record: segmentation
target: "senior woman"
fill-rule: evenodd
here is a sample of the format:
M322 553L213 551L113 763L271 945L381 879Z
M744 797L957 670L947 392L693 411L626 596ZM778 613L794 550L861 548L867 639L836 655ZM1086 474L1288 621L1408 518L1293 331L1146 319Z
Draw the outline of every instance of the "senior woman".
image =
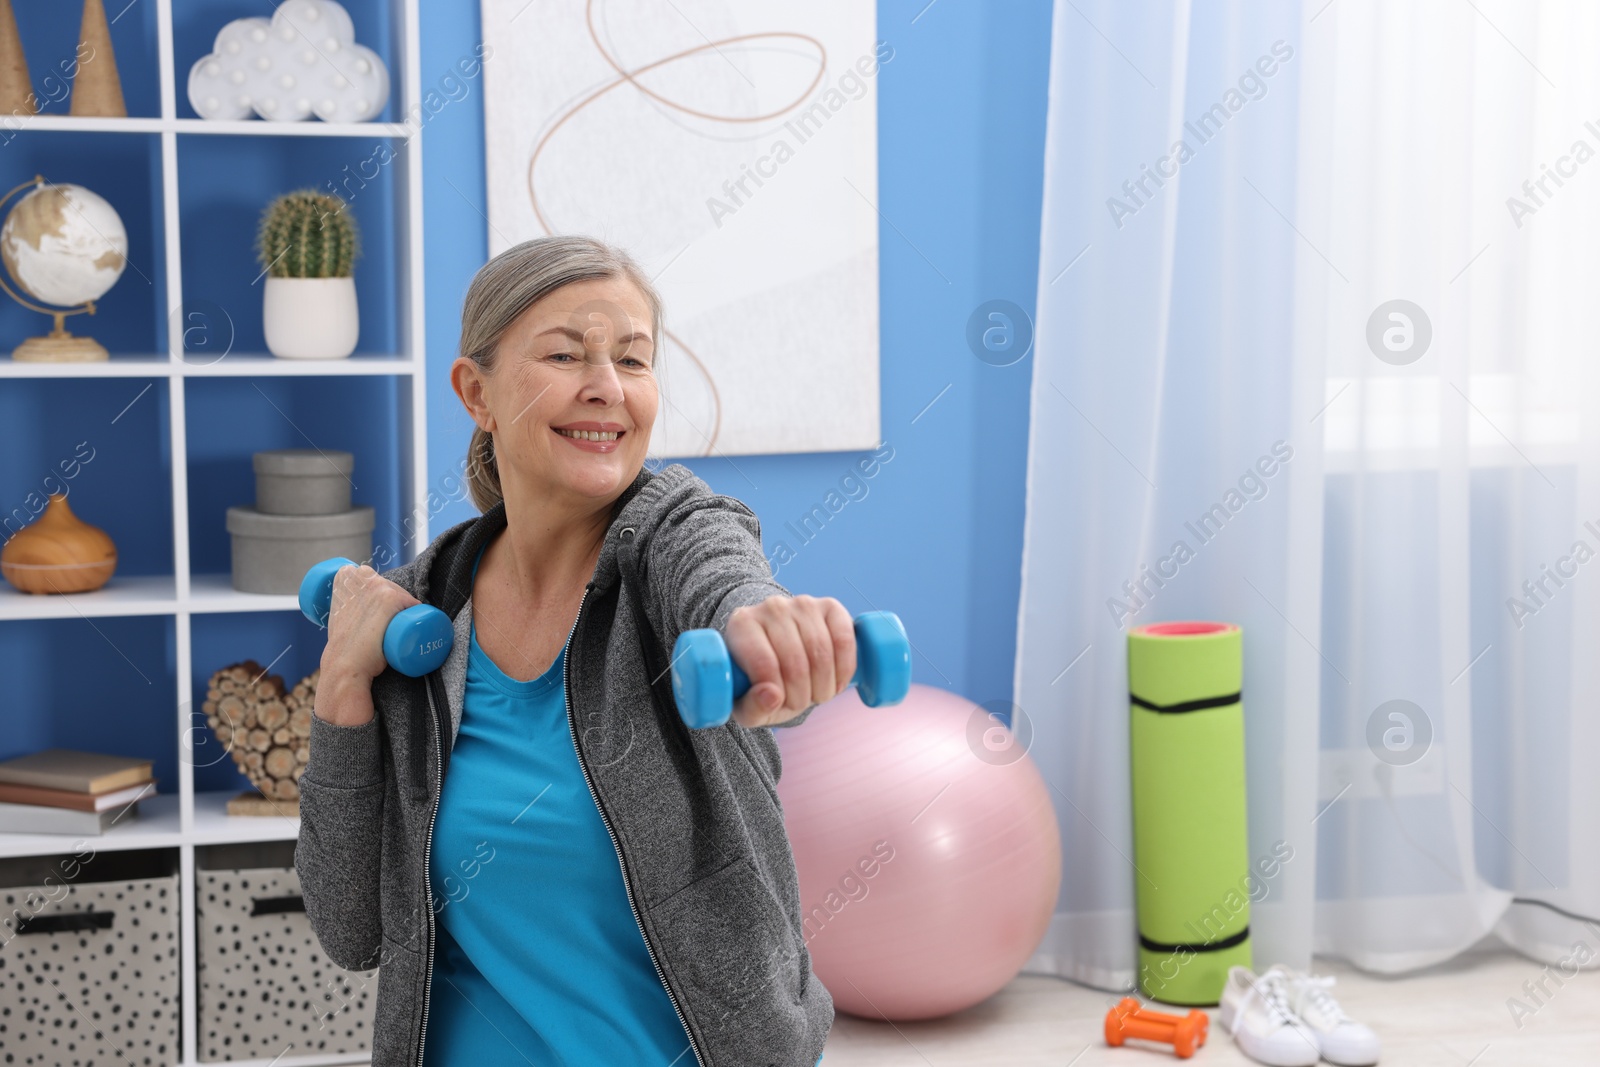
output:
M309 920L329 958L349 970L379 968L373 1067L597 1064L813 1067L834 1017L831 997L812 972L803 936L796 873L775 789L781 762L769 727L793 725L848 684L856 665L851 617L836 599L792 595L772 578L754 513L675 463L655 473L643 465L659 402L661 300L647 277L627 254L585 236L534 239L503 252L478 271L466 296L452 384L475 423L468 483L481 515L442 532L413 562L386 573L349 565L337 573L302 792L296 861ZM714 626L753 683L725 726L690 731L678 717L667 678L670 649L681 631ZM425 678L407 678L384 664L383 631L395 612L425 601L452 617L456 637L445 665Z

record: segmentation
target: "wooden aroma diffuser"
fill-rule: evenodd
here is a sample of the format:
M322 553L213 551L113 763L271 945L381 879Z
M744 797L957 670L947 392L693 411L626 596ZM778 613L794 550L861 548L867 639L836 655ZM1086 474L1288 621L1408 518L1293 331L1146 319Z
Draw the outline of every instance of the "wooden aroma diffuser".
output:
M83 522L70 510L65 494L50 494L48 505L39 519L13 536L0 551L0 572L9 583L22 592L35 594L84 592L101 588L112 576L118 563L115 543L102 529Z

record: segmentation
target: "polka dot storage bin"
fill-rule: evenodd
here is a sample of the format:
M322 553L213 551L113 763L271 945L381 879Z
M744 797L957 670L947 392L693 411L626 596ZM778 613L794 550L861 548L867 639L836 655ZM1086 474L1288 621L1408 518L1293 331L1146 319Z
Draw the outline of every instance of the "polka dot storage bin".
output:
M196 917L198 1053L199 1061L256 1060L369 1051L378 971L353 972L337 967L322 952L305 913L293 860L294 841L198 847L196 851Z
M0 859L0 1063L44 1067L100 1067L104 1065L168 1065L179 1061L179 890L177 850L97 851L90 840L77 853Z

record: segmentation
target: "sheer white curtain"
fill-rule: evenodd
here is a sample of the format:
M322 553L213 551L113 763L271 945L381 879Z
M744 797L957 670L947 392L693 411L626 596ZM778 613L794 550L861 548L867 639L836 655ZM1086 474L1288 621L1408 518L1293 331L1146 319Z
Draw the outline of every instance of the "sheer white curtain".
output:
M1510 903L1513 897L1600 917L1600 791L1596 791L1600 569L1578 562L1600 550L1600 496L1600 385L1594 309L1600 281L1600 81L1593 58L1600 43L1600 9L1589 3L1339 4L1304 30L1297 222L1305 236L1295 267L1295 361L1325 377L1322 651L1340 670L1321 673L1321 794L1352 786L1320 822L1316 947L1379 971L1408 970L1448 958L1490 930L1533 956L1556 961L1595 933L1545 907ZM1391 767L1363 750L1373 708L1396 698L1416 704L1433 739L1423 758ZM1398 298L1416 304L1431 324L1430 345L1376 359L1365 337L1372 311Z
M1251 857L1293 849L1251 914L1257 962L1306 966L1313 950L1391 973L1447 960L1490 933L1547 962L1600 935L1559 912L1600 917L1600 679L1593 668L1600 646L1600 372L1596 372L1600 218L1600 13L1583 3L1494 3L1121 4L1071 0L1055 16L1015 701L1033 731L1031 754L1055 790L1066 861L1058 915L1029 969L1117 989L1132 982L1135 938L1127 771L1126 626L1165 619L1215 618L1243 625ZM1196 525L1215 504L1225 508L1221 530Z

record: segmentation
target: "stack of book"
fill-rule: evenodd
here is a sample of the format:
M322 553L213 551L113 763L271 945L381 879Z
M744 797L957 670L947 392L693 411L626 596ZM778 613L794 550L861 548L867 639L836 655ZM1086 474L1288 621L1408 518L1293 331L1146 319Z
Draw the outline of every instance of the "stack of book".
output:
M0 831L82 835L98 835L137 816L137 801L156 793L151 760L55 748L0 762Z

